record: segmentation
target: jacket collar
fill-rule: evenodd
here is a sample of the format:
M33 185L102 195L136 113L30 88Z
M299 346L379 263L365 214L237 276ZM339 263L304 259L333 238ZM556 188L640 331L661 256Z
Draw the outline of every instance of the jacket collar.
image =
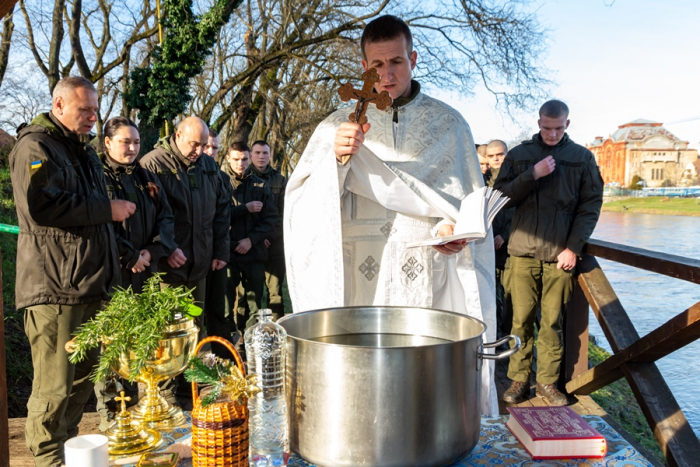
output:
M175 159L179 161L187 167L197 164L201 158L201 157L194 162L191 161L182 155L182 154L175 143L175 132L171 136L162 138L156 143L155 147L158 148L159 147L164 149L168 153L172 155Z
M540 146L544 148L559 148L567 144L571 141L567 133L565 133L561 140L554 146L549 146L543 141L541 137L541 133L538 132L537 134L533 135L533 141L537 143Z
M411 79L411 94L407 97L401 96L393 100L392 107L396 109L397 108L404 106L411 102L417 97L420 92L421 87L418 81Z
M122 164L118 162L113 159L106 153L100 153L99 156L104 166L109 170L115 173L120 174L131 174L134 170L137 162L135 161L131 164Z
M48 133L57 138L69 140L76 143L89 143L92 137L91 135L81 135L75 132L69 131L55 116L52 112L46 112L38 115L32 120L30 124L40 126L46 129Z

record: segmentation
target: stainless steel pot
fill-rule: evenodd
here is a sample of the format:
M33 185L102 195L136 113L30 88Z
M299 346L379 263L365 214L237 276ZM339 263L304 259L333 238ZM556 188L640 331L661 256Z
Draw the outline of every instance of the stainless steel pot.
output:
M517 336L509 336L490 344L481 343L486 324L476 319L455 313L419 308L384 307L350 307L306 312L286 316L278 321L288 332L287 378L288 412L290 416L290 448L308 461L326 467L363 466L447 466L472 450L478 441L480 430L480 371L482 358L497 359L507 358L520 348ZM495 347L509 340L514 341L514 348L497 355L483 353L483 347Z

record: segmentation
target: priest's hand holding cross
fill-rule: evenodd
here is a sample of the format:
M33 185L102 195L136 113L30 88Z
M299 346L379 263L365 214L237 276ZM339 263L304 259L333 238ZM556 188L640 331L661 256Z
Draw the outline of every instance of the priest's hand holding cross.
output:
M364 134L369 130L370 126L365 115L369 103L374 103L380 111L386 108L393 102L388 92L384 91L377 93L373 91L374 85L381 79L375 68L370 68L362 74L364 82L362 90L355 89L349 82L342 86L338 91L344 103L354 98L358 100L355 111L350 114L349 122L342 123L336 133L334 144L334 151L337 159L342 165L346 165L352 156L358 152L360 147L364 142Z

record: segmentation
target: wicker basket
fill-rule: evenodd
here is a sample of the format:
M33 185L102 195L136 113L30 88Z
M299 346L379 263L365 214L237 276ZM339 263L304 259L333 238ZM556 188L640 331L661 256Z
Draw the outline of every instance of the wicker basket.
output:
M197 383L192 382L193 400L192 421L192 455L193 467L248 467L249 438L248 419L248 410L244 399L240 405L237 401L225 401L213 403L203 409L199 396ZM211 336L203 339L198 345L194 354L198 354L202 346L209 342L216 342L226 347L234 357L236 363L241 372L245 377L245 371L241 358L231 344L224 339L216 336Z

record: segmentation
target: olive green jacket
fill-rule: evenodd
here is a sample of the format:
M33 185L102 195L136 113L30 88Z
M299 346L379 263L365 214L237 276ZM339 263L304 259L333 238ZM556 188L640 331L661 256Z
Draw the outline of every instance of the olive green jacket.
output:
M210 270L213 259L229 262L229 233L230 217L229 206L230 202L216 163L213 159L205 155L199 157L195 162L191 162L182 155L175 144L174 135L169 138L163 138L156 145L154 150L145 155L140 164L146 169L157 175L172 211L174 220L175 242L187 259L186 263L178 268L173 268L168 265L167 258L162 258L158 269L166 273L165 282L196 281L205 278Z
M283 220L284 210L285 195L287 180L281 173L270 165L265 172L260 172L251 164L248 170L265 182L271 190L278 213L278 219L270 238L271 245L269 251L269 258L284 258Z
M17 249L16 290L15 301L18 309L41 304L77 305L108 299L108 294L119 281L119 263L112 221L111 203L107 194L102 166L95 152L88 144L87 137L69 131L49 112L36 117L29 126L23 126L18 129L18 139L9 157L13 189L20 230Z
M568 248L577 255L581 254L594 229L600 214L603 196L603 182L594 158L589 150L571 141L566 133L555 147L546 146L538 134L509 151L501 168L494 186L511 199L505 207L516 206L511 223L508 253L515 256L532 257L539 260L553 262L564 249ZM533 166L549 155L553 155L556 165L554 172L538 180L534 179Z
M241 178L237 178L226 162L222 166L222 172L228 175L233 189L231 200L231 261L241 264L255 260L265 262L268 258L268 250L264 244L264 240L270 240L275 232L275 227L278 223L278 213L271 190L264 181L256 176L250 171L246 171ZM246 254L242 255L235 252L238 242L245 238L251 238L252 247ZM251 213L247 208L246 204L253 201L259 201L263 203L263 209L259 212Z
M143 284L152 274L158 271L158 264L161 258L167 258L175 249L173 215L160 183L158 177L142 168L138 161L128 165L120 164L102 153L100 157L103 163L109 198L131 201L136 204L136 211L124 221L114 223L121 266L121 285L125 288L131 286L135 292L141 292ZM131 268L137 263L142 249L148 250L151 256L150 266L142 273L132 273Z

